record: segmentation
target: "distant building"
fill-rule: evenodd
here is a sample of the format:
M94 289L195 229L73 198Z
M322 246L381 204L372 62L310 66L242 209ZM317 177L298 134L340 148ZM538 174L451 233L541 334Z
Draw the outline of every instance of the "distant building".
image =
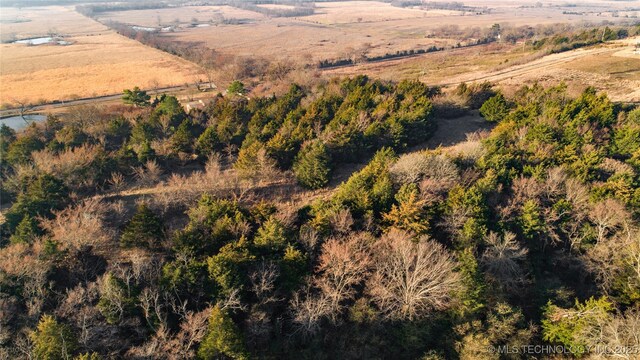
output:
M200 100L196 100L198 101L192 101L185 104L184 106L187 113L191 111L193 109L204 109L205 105L204 101Z

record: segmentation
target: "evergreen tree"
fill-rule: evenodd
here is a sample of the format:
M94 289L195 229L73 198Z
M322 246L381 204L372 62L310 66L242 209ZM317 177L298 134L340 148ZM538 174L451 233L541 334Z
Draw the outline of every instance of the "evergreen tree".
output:
M285 233L285 229L283 225L276 219L274 217L270 217L267 221L266 220L258 230L256 235L254 239L254 243L258 246L274 249L280 249L285 247L287 240Z
M133 90L125 89L123 92L122 101L126 104L137 106L147 106L151 103L149 102L150 98L146 91L141 90L137 85Z
M230 94L244 95L246 91L246 90L243 83L238 80L236 80L231 83L227 89L227 93Z
M16 141L16 135L15 131L11 128L4 124L0 124L0 164L4 163L8 149L12 142Z
M31 153L40 150L44 149L44 144L38 137L31 135L26 135L20 137L9 145L6 156L6 161L10 164L21 164L29 162L31 159Z
M158 246L164 235L164 226L162 220L157 216L145 205L139 205L134 215L125 227L120 239L121 246L126 247L133 247L140 246L152 248Z
M151 146L149 141L144 141L140 146L137 153L137 157L139 162L144 163L155 158L155 152Z
M537 203L533 200L529 200L524 203L522 211L521 222L522 230L525 236L530 239L543 229L543 220L541 216L539 207Z
M497 122L501 120L508 115L510 110L507 102L502 94L498 92L498 94L490 98L486 101L482 105L479 110L481 116L485 118L488 121L493 122Z
M245 347L241 332L235 324L227 312L217 305L213 308L209 318L208 331L198 350L198 358L208 360L225 358L229 358L237 360L244 359L248 359L248 354Z
M33 243L36 238L42 234L42 232L38 225L37 221L32 217L28 216L24 216L24 217L17 227L15 233L11 236L10 241L12 243L24 243L29 244Z
M192 148L192 143L193 135L191 132L191 121L187 119L182 122L174 133L171 138L171 146L172 150L176 153L182 152L186 153L191 152Z
M398 203L393 205L390 212L384 214L384 218L391 226L418 234L425 234L429 228L428 220L426 217L424 206L426 202L419 197L419 191L416 184L410 183L402 186L395 197Z
M6 215L6 225L10 232L13 232L23 219L25 217L34 218L38 216L49 217L52 215L52 210L58 210L63 209L68 201L68 190L65 185L61 181L49 174L43 174L29 184L25 192L19 194L13 205Z
M205 155L209 155L214 152L222 149L222 144L216 131L215 127L212 126L205 129L198 139L196 144L196 148L199 154Z
M58 323L51 315L44 315L38 324L36 330L29 335L33 344L33 352L36 359L50 360L67 359L73 354L77 347L77 342L68 326Z
M331 171L331 160L326 147L321 141L314 141L303 148L299 153L294 162L293 169L296 178L300 184L311 189L317 189L323 187L328 183Z

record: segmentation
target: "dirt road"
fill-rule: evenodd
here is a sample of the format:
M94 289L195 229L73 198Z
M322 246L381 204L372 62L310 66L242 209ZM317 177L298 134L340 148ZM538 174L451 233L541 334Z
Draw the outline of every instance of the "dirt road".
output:
M474 82L481 81L498 82L510 78L536 72L554 66L569 62L587 56L591 56L606 53L612 53L619 50L619 48L602 48L598 47L596 48L579 49L561 53L548 55L541 58L525 64L513 66L506 69L492 72L466 73L456 78L450 82L437 84L443 86L448 86L457 85L463 82Z
M77 99L68 101L62 101L43 104L27 108L29 109L25 112L30 114L45 111L49 111L55 109L90 104L119 100L124 96L121 92L117 94L109 95ZM147 90L148 95L153 95L183 91L187 89L187 86L182 85L182 86L169 87L152 90ZM0 110L0 118L12 116L20 115L20 109L14 108L12 109Z

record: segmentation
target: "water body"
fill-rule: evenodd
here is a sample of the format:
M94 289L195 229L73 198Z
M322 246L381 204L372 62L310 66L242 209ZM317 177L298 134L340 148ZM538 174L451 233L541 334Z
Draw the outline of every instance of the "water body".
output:
M66 41L60 40L56 40L52 37L39 37L41 38L36 38L20 40L15 41L13 42L19 44L36 45L40 45L52 43L55 43L59 45L68 45L72 43Z
M132 30L133 29L137 31L141 31L152 32L157 30L156 28L150 27L132 26Z
M34 115L25 115L25 119L19 116L16 116L5 118L0 119L0 125L4 124L5 125L15 130L20 130L28 126L30 123L44 120L48 117L44 115L32 114Z

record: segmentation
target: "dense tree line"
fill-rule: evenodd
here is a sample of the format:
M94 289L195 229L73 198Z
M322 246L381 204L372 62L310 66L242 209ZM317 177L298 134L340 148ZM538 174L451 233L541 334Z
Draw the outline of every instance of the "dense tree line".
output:
M565 87L526 86L509 98L486 84L460 85L454 92L496 125L492 131L452 147L401 154L411 145L425 141L433 129L431 98L439 92L418 82L387 83L362 77L328 82L313 90L294 85L282 96L248 98L234 93L218 97L203 110L186 114L175 97L163 96L151 101L134 89L124 95L135 104L106 111L86 109L70 114L63 123L53 117L20 133L1 127L2 196L13 200L3 225L0 258L1 351L9 358L94 359L117 357L140 359L354 358L449 359L503 358L491 348L531 345L565 345L575 357L589 357L587 346L638 346L640 286L640 185L640 109L615 104L591 88L576 98L568 96ZM269 171L284 172L309 189L327 187L337 165L370 158L344 182L321 193L301 190L302 202L291 193L278 198L276 184L252 196L223 189L215 193L202 188L182 207L166 208L154 196L127 203L127 192L118 192L123 182L136 181L146 190L168 191L170 202L179 203L179 187L153 188L148 177L163 176L176 185L184 172L224 178L224 186L232 185L227 171L244 178L262 179Z

